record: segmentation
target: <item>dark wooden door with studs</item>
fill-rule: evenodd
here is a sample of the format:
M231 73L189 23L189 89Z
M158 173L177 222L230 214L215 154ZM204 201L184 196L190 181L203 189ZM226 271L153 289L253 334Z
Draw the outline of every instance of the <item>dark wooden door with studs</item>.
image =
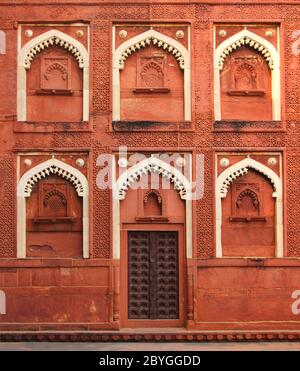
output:
M179 319L179 303L178 260L178 233L173 231L130 231L128 237L128 319Z

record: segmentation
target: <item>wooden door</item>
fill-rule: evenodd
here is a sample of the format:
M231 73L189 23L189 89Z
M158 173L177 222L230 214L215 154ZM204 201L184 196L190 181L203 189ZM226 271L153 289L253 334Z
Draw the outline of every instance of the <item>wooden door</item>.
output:
M178 239L178 232L172 231L128 231L128 320L173 320L179 319L179 292Z

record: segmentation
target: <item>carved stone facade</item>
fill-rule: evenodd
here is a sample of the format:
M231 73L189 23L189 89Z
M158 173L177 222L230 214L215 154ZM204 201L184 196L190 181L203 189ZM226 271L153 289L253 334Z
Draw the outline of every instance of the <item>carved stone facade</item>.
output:
M115 2L58 4L24 4L18 0L1 12L0 21L0 106L0 289L6 292L7 313L0 316L0 331L55 330L121 330L113 334L123 339L122 327L186 327L185 335L200 330L218 335L192 334L192 339L247 339L268 331L276 339L282 331L300 332L299 317L292 313L292 292L299 289L300 253L299 159L300 87L298 79L300 68L299 40L300 16L294 7L284 1L262 4L258 1L215 4L201 2ZM99 155L111 155L113 190L98 188L99 173L106 164L99 160ZM191 165L187 176L176 165L157 158L157 154L179 153ZM204 156L204 192L201 198L193 199L193 182L199 182L197 168L199 154ZM142 152L146 158L138 164L121 162L117 149L126 144L129 153ZM134 189L138 182L148 185L147 189ZM228 334L238 329L243 335ZM151 176L156 179L155 187L150 181ZM164 333L158 340L170 336Z

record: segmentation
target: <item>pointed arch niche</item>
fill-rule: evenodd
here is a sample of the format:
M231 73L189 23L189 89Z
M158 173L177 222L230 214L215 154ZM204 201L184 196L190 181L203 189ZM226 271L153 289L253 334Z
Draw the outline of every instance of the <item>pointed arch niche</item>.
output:
M176 97L183 90L182 109L182 119L187 121L191 120L191 87L190 52L184 45L174 39L159 32L153 29L150 29L121 43L117 48L113 50L113 121L119 121L123 119L121 112L121 71L126 69L127 62L129 66L129 79L131 84L136 84L136 89L125 89L126 96L134 91L135 100L138 96L148 100L155 93L159 97L161 102L165 100L166 102L170 99ZM167 86L168 82L165 85L164 80L169 73L180 78L180 88L177 92L177 86L169 77L167 81L174 85L174 91ZM137 59L141 54L141 58L136 62L136 66L131 65L132 55L138 52ZM142 121L148 120L146 112L141 111L140 116ZM172 56L172 63L166 63L170 55ZM150 113L153 108L151 104L147 104L150 108ZM179 104L175 104L174 110L177 110ZM183 78L179 77L183 70ZM145 54L149 49L151 54ZM180 120L180 117L175 120Z
M254 110L258 116L251 121L265 120L281 120L280 77L280 59L278 50L274 46L274 45L263 37L247 29L243 29L221 42L214 52L214 103L215 121L228 120L246 120L250 121ZM258 117L261 113L262 118Z
M185 220L186 230L185 234L186 256L188 258L192 258L192 193L191 195L192 190L190 181L177 169L164 161L155 157L149 157L128 169L114 182L115 186L113 190L113 259L120 259L120 202L125 199L128 188L136 182L143 176L150 173L154 173L160 175L172 183L179 194L180 198L185 201Z
M254 207L260 208L260 198L256 198L256 185L253 177L241 184L237 188L237 193L238 197L228 196L229 191L231 191L234 184L243 179L244 175L252 171L257 174L256 177L263 176L270 190L270 198L275 200L274 220L275 234L273 240L275 240L275 257L283 257L284 252L283 245L283 218L282 189L282 182L278 175L269 167L249 157L247 157L223 170L217 178L215 187L216 209L216 257L223 257L222 236L223 210L224 204L221 200L227 200L230 204L232 201L232 207L238 207L239 195L243 194L243 189L249 195L248 185L255 190L249 191L255 195L255 200L252 199ZM264 217L259 218L256 214L252 219L248 214L243 218L238 217L228 218L235 224L240 224L240 222L250 223L252 221L257 224L266 222ZM261 195L263 198L263 193L267 191L266 187L262 187L257 191L261 191ZM240 215L240 209L237 215Z
M26 232L27 226L26 199L30 198L35 185L51 176L55 176L68 182L73 186L75 195L82 198L82 242L83 250L82 255L85 259L89 257L89 192L87 179L83 173L71 166L55 158L52 158L35 166L22 175L18 183L17 188L17 258L26 258ZM60 191L56 191L55 196L59 195ZM54 196L49 193L49 197Z
M49 96L51 101L51 97L55 98L59 104L63 104L72 98L78 99L82 97L82 108L78 114L82 118L73 121L88 121L89 117L89 55L88 51L83 44L69 35L56 29L52 29L37 36L28 41L23 47L19 46L18 60L17 83L18 94L17 97L17 117L18 121L24 121L28 120L28 111L27 102L29 94L33 94L29 89L27 78L33 67L35 59L39 59L41 52L44 57L39 66L34 76L30 76L35 93L39 97ZM53 106L49 102L45 102L46 106ZM55 50L57 50L59 54L55 56ZM55 122L55 117L50 118ZM39 89L34 88L39 85Z

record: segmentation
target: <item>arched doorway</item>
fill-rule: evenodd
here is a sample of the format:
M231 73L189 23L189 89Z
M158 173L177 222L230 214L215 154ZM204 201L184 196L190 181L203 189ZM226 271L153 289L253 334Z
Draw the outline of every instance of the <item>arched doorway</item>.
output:
M188 196L190 189L189 183L186 178L173 167L156 158L149 158L128 170L125 177L119 178L115 192L116 197L114 211L118 211L114 219L115 227L114 232L119 234L119 240L115 239L114 251L115 263L119 260L120 273L119 280L119 306L121 327L181 327L185 325L187 315L186 311L187 305L186 271L187 261L191 252L191 201ZM127 189L123 186L132 175L137 173L141 174L135 180L143 183L143 189L137 187ZM156 182L154 189L151 174L155 176ZM165 178L169 184L168 189L164 189Z

